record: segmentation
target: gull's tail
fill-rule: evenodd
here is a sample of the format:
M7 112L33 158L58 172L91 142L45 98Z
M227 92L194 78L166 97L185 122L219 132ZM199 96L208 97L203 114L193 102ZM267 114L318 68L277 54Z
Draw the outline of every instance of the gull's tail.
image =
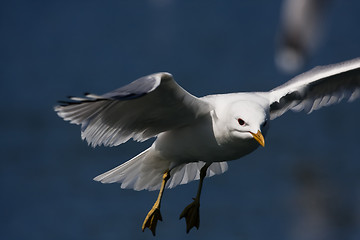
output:
M100 175L93 179L102 183L121 183L121 188L131 188L135 190L141 190L145 189L150 190L154 190L160 188L162 178L162 174L165 172L168 167L165 161L151 161L151 148L149 148L130 160ZM149 172L147 165L151 164L154 167L156 167Z
M156 190L160 189L163 174L170 166L170 161L162 159L153 152L151 147L130 160L98 176L93 179L102 183L121 183L121 188L130 188L136 190ZM199 174L200 170L205 163L203 162L193 162L191 163L183 164L171 169L170 178L166 186L168 188L172 188L180 184L185 184L194 180L198 180L200 176ZM223 174L228 168L227 162L213 162L208 169L206 176L210 177L216 174Z

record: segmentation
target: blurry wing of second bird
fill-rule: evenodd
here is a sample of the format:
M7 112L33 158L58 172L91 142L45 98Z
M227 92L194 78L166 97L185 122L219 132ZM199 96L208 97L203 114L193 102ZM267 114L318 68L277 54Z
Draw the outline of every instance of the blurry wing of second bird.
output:
M82 139L86 139L88 143L94 147L98 145L113 146L119 145L127 141L131 138L138 141L143 141L157 135L162 132L188 124L198 117L209 112L209 105L196 97L190 94L178 85L174 80L171 74L167 73L158 73L143 77L125 86L108 93L102 95L86 94L86 98L71 97L69 102L64 102L55 108L59 116L73 124L81 125L81 133Z
M290 109L294 111L304 111L309 113L322 107L337 103L344 99L352 101L359 97L360 97L360 57L352 60L330 65L317 67L296 77L284 84L270 91L270 118L273 119L277 118Z

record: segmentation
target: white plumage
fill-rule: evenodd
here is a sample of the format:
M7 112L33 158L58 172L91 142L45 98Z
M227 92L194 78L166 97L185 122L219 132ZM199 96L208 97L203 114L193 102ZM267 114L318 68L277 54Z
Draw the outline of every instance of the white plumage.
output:
M179 184L185 184L193 180L199 179L199 171L205 163L212 163L207 170L207 176L224 173L228 167L226 161L237 159L255 150L262 141L259 136L265 135L268 127L267 120L273 120L289 110L311 112L325 106L336 103L344 99L354 100L360 96L360 58L346 62L315 68L268 92L237 93L213 95L198 98L188 93L177 84L169 73L157 73L139 79L123 87L103 95L88 94L83 98L72 97L70 101L54 107L59 116L71 123L81 125L81 137L94 147L98 145L116 146L125 142L132 138L137 141L143 141L153 137L158 137L152 146L132 159L113 169L96 177L95 180L105 183L120 182L122 188L144 189L153 190L160 188L163 173L169 168L171 177L166 186L172 188Z

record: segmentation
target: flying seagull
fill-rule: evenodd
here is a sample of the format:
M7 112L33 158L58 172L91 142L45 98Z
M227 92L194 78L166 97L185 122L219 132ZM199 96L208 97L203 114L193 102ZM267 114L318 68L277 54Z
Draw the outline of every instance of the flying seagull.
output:
M275 119L289 110L311 112L325 106L337 103L344 99L352 101L360 96L360 58L332 65L317 67L296 77L282 85L267 92L246 92L210 95L198 98L190 94L177 84L171 74L164 72L152 74L141 78L123 87L102 95L88 94L83 97L70 97L70 100L55 107L57 114L65 120L81 126L81 137L94 147L98 145L117 146L131 139L141 142L156 136L152 146L128 161L94 178L94 180L104 183L121 183L121 188L131 188L135 190L160 190L156 201L143 222L142 229L149 228L155 236L157 221L162 219L160 212L161 201L165 188L172 188L180 184L185 184L191 181L200 179L197 194L193 202L186 207L179 217L186 220L187 232L194 227L199 228L199 215L200 197L204 178L223 173L228 169L227 161L238 159L265 145L264 137L269 127L269 121Z
M304 0L300 1L296 0L283 0L281 13L280 26L277 38L277 46L275 58L275 61L278 67L284 72L289 73L297 71L302 67L314 51L320 44L325 31L326 17L332 0Z

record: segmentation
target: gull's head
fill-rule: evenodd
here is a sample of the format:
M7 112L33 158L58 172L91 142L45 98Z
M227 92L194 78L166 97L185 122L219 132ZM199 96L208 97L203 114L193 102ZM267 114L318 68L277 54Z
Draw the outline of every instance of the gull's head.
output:
M239 101L230 105L226 112L225 116L225 122L229 134L231 138L235 139L239 139L246 140L253 139L257 141L260 145L264 147L265 145L264 135L265 135L269 126L269 117L267 112L265 108L259 104L255 102L249 101Z

